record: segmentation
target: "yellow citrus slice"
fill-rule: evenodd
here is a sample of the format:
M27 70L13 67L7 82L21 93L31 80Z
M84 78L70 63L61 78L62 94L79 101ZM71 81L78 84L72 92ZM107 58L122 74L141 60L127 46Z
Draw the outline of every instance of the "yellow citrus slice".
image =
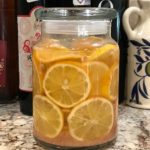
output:
M45 76L43 83L44 90L47 96L55 103L60 106L64 108L69 108L74 106L86 99L88 97L91 87L91 85L88 77L84 70L74 65L70 64L56 64L49 68Z
M119 78L119 68L118 64L114 64L111 68L107 73L103 79L102 82L103 85L101 91L103 96L109 98L110 100L114 100L117 99L118 94Z
M51 100L44 96L40 95L35 95L33 101L33 109L34 123L34 127L36 130L38 132L44 135L49 138L54 138L58 136L61 131L63 127L64 121L63 117L63 113L61 112L60 108L51 102Z
M93 53L87 58L91 61L92 60L96 60L105 62L108 66L113 66L111 65L115 62L118 62L119 60L119 49L117 45L113 44L107 44L103 46L95 49L94 48Z
M37 94L41 94L43 92L42 81L44 76L42 71L39 71L41 70L37 68L41 65L33 58L32 60L33 64L33 95Z
M88 140L92 140L96 138L102 138L109 134L113 126L114 118L114 113L113 106L110 101L100 97L96 97L98 98L92 98L86 101L85 101L74 108L73 109L71 112L68 117L69 131L72 137L77 140L82 141Z
M60 50L59 49L57 50L51 49L47 48L49 49L44 48L38 49L34 48L34 51L36 59L40 62L45 64L46 63L55 62L53 61L67 60L67 59L71 60L75 59L76 60L80 60L82 59L82 55L78 53L76 53L70 50L66 49Z
M90 79L91 85L91 89L90 96L100 96L101 94L101 86L103 86L101 82L102 82L102 80L106 74L109 70L109 67L105 64L103 62L93 61L94 62L89 62L86 64L87 68L87 72Z

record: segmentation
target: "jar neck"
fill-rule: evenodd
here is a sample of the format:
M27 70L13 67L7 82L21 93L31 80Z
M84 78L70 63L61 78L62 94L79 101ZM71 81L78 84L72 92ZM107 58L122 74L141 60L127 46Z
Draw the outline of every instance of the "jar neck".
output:
M110 37L111 35L111 21L107 20L96 21L84 20L79 21L73 20L43 20L42 23L42 34L45 34L68 35L86 36L99 35Z

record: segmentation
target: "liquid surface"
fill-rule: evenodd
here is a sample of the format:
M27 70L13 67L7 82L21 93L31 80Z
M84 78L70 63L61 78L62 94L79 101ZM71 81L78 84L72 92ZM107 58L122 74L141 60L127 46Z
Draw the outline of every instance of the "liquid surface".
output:
M47 143L56 145L74 147L89 146L101 144L108 142L115 138L117 127L117 115L118 93L119 67L119 50L116 44L109 40L98 37L90 36L92 37L88 37L68 40L44 39L33 48L33 105L34 127L34 134L38 139Z

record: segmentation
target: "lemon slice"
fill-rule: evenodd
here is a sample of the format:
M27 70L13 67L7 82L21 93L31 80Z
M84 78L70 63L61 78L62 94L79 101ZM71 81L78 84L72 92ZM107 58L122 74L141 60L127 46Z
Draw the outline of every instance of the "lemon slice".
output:
M107 73L103 79L102 82L103 85L101 91L103 96L108 98L113 101L117 99L118 94L119 78L119 68L118 64L114 64L111 68Z
M63 115L59 107L58 107L54 104L47 98L45 96L39 95L35 95L33 101L33 109L34 123L34 127L37 131L38 132L44 135L49 138L54 138L58 136L61 131L63 127L64 122L63 117Z
M108 66L111 66L114 62L118 62L119 60L119 49L117 45L113 44L107 44L99 48L94 49L93 52L88 58L90 61L95 60L101 61L105 62Z
M34 59L34 56L32 60L33 64L33 68L32 66L33 70L33 95L40 94L43 92L42 81L44 76L42 71L39 71L41 70L37 68L41 65Z
M88 97L91 87L91 85L88 77L84 70L74 65L68 64L56 64L49 68L45 76L43 83L44 90L47 96L56 104L64 108L69 108L74 106L86 99Z
M105 63L96 61L92 61L94 62L89 62L86 64L87 68L87 72L91 82L91 89L90 96L100 96L101 94L101 86L103 86L102 83L101 83L104 77L109 70L109 68Z
M111 102L103 98L98 97L96 98L92 98L80 104L74 108L71 112L68 117L69 131L72 137L75 139L80 141L93 140L97 138L102 138L109 134L113 126L114 118L114 111Z
M73 51L67 49L59 50L58 48L58 50L51 48L52 49L47 48L46 50L46 48L42 48L38 49L34 48L34 51L36 59L40 62L46 64L44 63L48 63L56 61L65 60L70 59L68 60L73 60L73 59L81 61L80 60L82 59L82 55L73 52Z

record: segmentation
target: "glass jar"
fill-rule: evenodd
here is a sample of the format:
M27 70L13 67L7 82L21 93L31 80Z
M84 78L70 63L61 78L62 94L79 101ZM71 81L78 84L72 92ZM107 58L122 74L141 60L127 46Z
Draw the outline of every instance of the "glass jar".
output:
M116 13L115 9L101 8L53 8L49 9L41 9L36 12L37 17L42 20L42 36L41 41L36 44L33 48L33 105L34 127L34 136L38 142L44 146L54 149L93 149L107 143L112 141L116 138L117 130L118 95L119 63L119 48L115 41L111 39L111 20L115 17Z

